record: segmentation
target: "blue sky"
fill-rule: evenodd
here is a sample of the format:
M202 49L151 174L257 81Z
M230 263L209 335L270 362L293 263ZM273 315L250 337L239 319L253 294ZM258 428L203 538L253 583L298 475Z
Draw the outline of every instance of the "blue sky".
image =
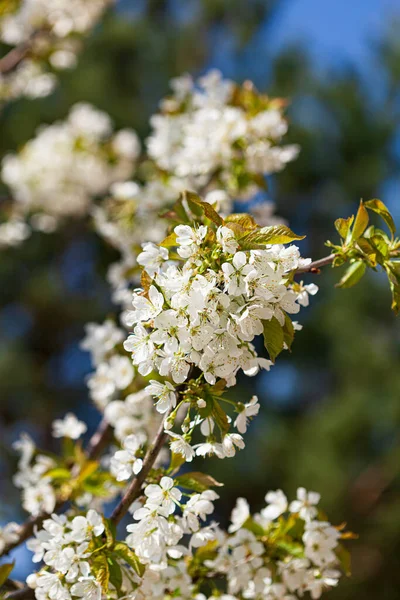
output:
M289 43L296 41L304 41L313 57L319 65L341 61L348 61L360 63L368 60L371 40L376 39L386 28L395 15L400 16L400 0L286 0L278 12L273 26L269 31L270 37L268 42L271 48L279 49Z

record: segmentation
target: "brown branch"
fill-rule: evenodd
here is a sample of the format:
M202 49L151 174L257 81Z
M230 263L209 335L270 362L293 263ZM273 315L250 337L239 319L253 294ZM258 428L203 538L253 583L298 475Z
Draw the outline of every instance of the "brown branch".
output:
M114 524L118 524L127 512L132 503L141 495L141 490L142 486L167 438L167 435L164 430L165 419L162 420L154 440L144 459L142 469L131 483L118 505L113 512L111 518Z
M0 74L5 75L9 74L12 71L20 64L27 54L31 47L32 43L31 41L27 41L15 47L11 50L3 57L0 60Z
M110 441L112 434L112 428L106 420L107 419L103 418L98 427L96 431L91 438L89 442L87 447L86 452L88 459L93 460L99 457L102 452Z
M33 599L35 598L35 594L33 589L29 588L28 586L24 586L24 587L18 590L6 594L5 599L8 600L14 599L15 600L26 600Z
M50 32L42 28L33 32L27 40L18 45L13 48L4 56L0 60L0 74L4 75L8 74L18 67L23 60L31 49L35 41L40 35L45 34L50 34Z
M315 273L315 274L319 273L320 268L332 263L336 255L332 253L331 255L313 262L303 267L296 269L296 273Z
M98 428L89 441L86 454L88 459L94 460L100 455L110 439L112 429L105 419L103 419ZM21 526L19 536L17 540L6 545L0 555L0 557L9 553L9 552L32 536L36 528L40 528L44 520L50 516L47 512L42 512L38 515L29 517ZM66 502L64 501L57 503L53 512L58 512Z

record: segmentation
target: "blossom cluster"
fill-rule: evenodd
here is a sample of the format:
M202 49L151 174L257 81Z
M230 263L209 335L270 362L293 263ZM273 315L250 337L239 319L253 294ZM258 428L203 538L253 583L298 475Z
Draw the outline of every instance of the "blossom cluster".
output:
M47 566L37 573L31 574L27 580L28 585L35 590L36 600L70 600L71 596L95 600L99 600L102 596L101 586L92 573L91 566L89 560L93 552L97 547L96 543L105 530L103 519L95 510L90 509L85 516L78 515L69 520L66 515L54 515L43 522L43 529L37 532L34 538L28 542L28 548L34 553L33 563L43 562Z
M53 90L57 80L53 71L74 67L77 60L77 54L80 48L80 36L87 34L97 23L107 6L113 4L114 0L60 0L49 2L45 0L20 0L8 3L2 11L0 22L0 41L8 46L15 47L25 44L29 45L29 57L25 57L17 68L0 76L0 100L7 100L23 96L34 98L48 95Z
M200 369L208 383L214 385L219 378L225 379L229 388L236 383L236 375L240 368L248 375L255 375L260 368L270 369L271 361L259 357L252 342L256 336L263 333L263 322L276 318L283 328L286 314L299 313L298 294L286 284L288 274L304 263L296 246L273 245L262 250L241 251L232 230L227 227L218 227L215 238L210 245L207 226L192 227L188 225L175 226L177 252L185 261L182 267L168 262L168 249L147 243L137 260L153 280L146 296L140 291L133 294L133 310L125 315L125 322L134 329L123 346L132 353L133 362L143 376L155 370L162 376L169 376L178 385L187 380L192 365Z
M69 600L74 597L98 600L105 594L110 598L122 597L137 600L150 597L159 600L177 596L183 600L215 598L205 594L210 582L218 579L221 593L231 600L247 599L264 600L290 600L301 597L308 592L314 600L318 599L324 591L337 585L343 571L339 558L345 551L339 540L346 534L320 518L318 510L319 494L298 488L296 500L290 503L281 490L266 494L266 507L252 516L247 501L240 497L231 515L231 523L226 532L215 522L210 520L218 494L211 489L187 491L190 474L176 479L166 476L144 488L143 500L134 503L130 509L134 522L128 525L126 541L117 542L106 521L93 509L84 514L55 515L43 522L43 527L28 544L35 563L44 561L44 567L28 577L28 585L34 589L37 600Z
M222 189L226 189L236 196L251 197L259 187L259 177L280 171L298 155L298 146L292 145L281 146L282 137L286 134L288 126L282 114L284 103L281 99L274 99L258 94L248 81L241 87L237 87L232 81L223 79L219 71L212 70L196 82L188 75L172 80L173 95L165 99L161 105L161 113L152 117L151 122L153 130L147 142L149 154L161 169L187 179L190 183L189 188L197 190L207 184L211 176L215 177Z
M73 105L67 120L39 128L36 136L25 145L18 154L8 154L2 161L2 179L12 190L15 202L14 210L16 214L35 213L32 225L45 230L51 230L60 218L68 216L81 216L86 213L93 197L104 193L112 183L130 175L139 152L139 142L135 133L127 129L114 133L111 119L104 113L85 103Z
M254 342L255 337L263 334L267 350L272 329L282 333L282 349L291 345L289 339L300 326L289 318L289 314L297 314L301 306L308 304L308 294L318 291L315 285L304 286L292 284L291 274L300 266L307 264L296 246L260 243L264 239L274 239L270 235L275 228L268 229L267 238L258 235L258 249L241 250L234 229L229 228L231 221L223 225L178 225L167 239L168 245L177 247L171 261L169 248L147 243L137 258L148 278L145 290L136 290L133 295L133 309L124 315L124 322L134 328L124 344L141 376L146 377L154 373L161 379L153 379L145 390L157 400L156 407L159 413L169 413L165 425L171 440L171 449L189 462L195 455L215 454L221 458L233 456L236 448L244 448L241 434L245 433L248 418L258 414L259 406L256 397L246 404L221 399L233 405L238 415L233 424L237 431L229 432L232 419L219 404L224 388L235 385L237 372L241 369L247 375L253 376L262 368L270 370L272 361L258 355ZM192 448L189 443L197 425L206 441ZM170 430L176 421L180 423L183 436ZM220 442L215 436L217 428L222 432ZM276 357L270 352L272 360Z

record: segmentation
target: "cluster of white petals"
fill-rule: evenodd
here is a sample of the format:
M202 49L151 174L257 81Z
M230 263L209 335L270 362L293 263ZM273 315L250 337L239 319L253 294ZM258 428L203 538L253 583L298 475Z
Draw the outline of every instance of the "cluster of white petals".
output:
M286 164L296 158L299 150L295 145L280 146L282 138L287 132L287 123L282 114L282 105L275 101L266 101L256 114L249 112L241 105L237 89L232 81L223 79L219 71L212 70L199 80L197 85L188 74L172 81L173 96L163 101L161 114L154 115L151 120L153 131L147 142L149 154L161 168L183 178L187 178L195 189L207 184L211 174L218 173L222 187L235 189L236 185L232 180L239 171L250 176L250 184L241 191L241 195L247 197L254 194L256 175L266 175L282 170ZM242 94L251 94L253 90L244 86Z
M22 489L22 505L25 510L33 516L37 516L42 511L50 513L54 510L56 503L56 495L48 472L56 467L56 462L49 456L37 452L36 446L28 434L22 434L19 440L13 444L14 449L18 451L20 455L17 472L14 476L13 481L16 487Z
M215 384L218 378L225 379L229 387L235 384L237 372L241 369L248 375L255 375L261 367L269 370L272 362L258 356L252 341L263 332L263 322L276 318L283 328L286 314L297 314L300 309L297 293L287 285L287 275L304 263L296 246L285 247L278 245L267 247L263 250L237 251L238 245L231 230L226 227L218 227L216 241L211 250L207 246L207 226L192 227L187 224L175 227L176 240L179 255L186 260L181 268L168 260L167 249L147 245L137 259L154 281L146 295L139 291L133 294L133 311L126 313L125 322L134 329L123 346L132 353L133 362L144 377L155 370L162 376L171 378L178 385L187 380L192 365L200 369L208 383Z
M34 98L45 96L52 92L57 80L53 71L74 67L80 47L79 37L89 33L99 20L107 7L113 4L115 0L22 0L18 2L9 2L9 7L5 6L0 17L0 41L9 46L16 47L27 44L30 50L29 56L24 59L17 69L0 76L0 100L7 100L23 96Z
M16 203L15 212L21 214L36 213L36 220L31 224L44 230L50 230L56 226L58 219L68 216L81 216L86 213L94 197L104 193L113 182L130 175L139 152L139 142L135 133L127 129L114 133L111 119L104 113L85 103L73 105L67 120L39 128L36 136L23 147L18 154L8 154L3 160L1 178L11 189Z
M105 529L102 516L92 509L87 512L86 516L78 515L70 519L63 515L54 515L43 522L43 529L37 532L35 537L28 542L28 547L34 554L33 561L37 563L43 561L46 567L37 573L31 574L27 580L28 585L35 590L36 600L70 600L73 596L93 600L100 600L102 596L101 587L92 573L90 564L88 561L91 555L91 543L93 539L102 535Z

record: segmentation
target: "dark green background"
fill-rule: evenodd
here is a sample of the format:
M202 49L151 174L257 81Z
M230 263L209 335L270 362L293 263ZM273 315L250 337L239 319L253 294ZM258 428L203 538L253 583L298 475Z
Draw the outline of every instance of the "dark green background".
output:
M301 250L316 259L325 255L324 240L335 238L333 219L351 214L360 198L382 197L399 217L399 199L389 192L399 179L399 136L400 46L394 30L372 46L375 70L361 75L357 66L342 63L322 72L314 68L315 57L303 47L287 47L272 59L265 40L281 2L226 0L190 2L192 9L183 11L183 3L142 2L141 11L108 14L103 24L92 35L76 69L63 74L57 91L47 99L15 102L0 114L0 154L16 148L30 137L39 124L64 117L74 101L87 100L111 114L117 126L133 126L143 138L148 132L148 119L168 87L168 79L185 71L200 75L208 67L224 63L219 53L222 42L228 43L230 55L225 74L239 81L253 78L260 89L291 98L289 139L303 147L299 159L270 182L270 195L296 232L308 234ZM292 354L283 355L271 372L255 380L241 381L236 395L245 401L256 391L263 403L260 415L248 433L246 450L231 461L208 460L207 467L225 484L217 518L224 524L237 496L246 495L255 510L261 507L266 490L279 487L292 496L299 484L321 492L322 503L333 523L348 522L348 526L361 538L351 543L354 575L329 597L356 600L394 599L399 598L400 504L400 387L399 324L390 311L390 296L384 278L369 275L353 290L334 289L339 274L328 269L316 279L321 291L301 317L305 329L297 335ZM29 430L41 445L51 448L50 421L71 408L95 427L98 416L87 400L84 378L90 369L89 359L78 347L85 321L102 319L113 311L104 277L107 265L117 257L93 232L88 222L70 222L55 235L36 234L19 248L3 251L0 258L0 418L1 520L20 519L18 495L9 482L16 461L9 445L23 428ZM18 565L24 572L27 556L20 551Z

